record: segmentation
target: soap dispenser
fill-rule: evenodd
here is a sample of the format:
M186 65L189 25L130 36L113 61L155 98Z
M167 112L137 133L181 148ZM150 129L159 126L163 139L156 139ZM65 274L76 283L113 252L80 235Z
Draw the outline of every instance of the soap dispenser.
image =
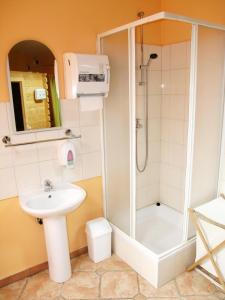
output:
M59 160L60 165L64 166L68 168L74 168L75 164L75 148L73 143L69 141L67 141L60 145L58 152Z

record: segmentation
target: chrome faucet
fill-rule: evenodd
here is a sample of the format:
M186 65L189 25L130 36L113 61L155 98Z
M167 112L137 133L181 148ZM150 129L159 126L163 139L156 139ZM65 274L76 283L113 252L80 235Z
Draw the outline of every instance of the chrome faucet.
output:
M51 180L47 179L45 180L44 181L44 191L47 192L51 192L49 191L53 190L54 186Z

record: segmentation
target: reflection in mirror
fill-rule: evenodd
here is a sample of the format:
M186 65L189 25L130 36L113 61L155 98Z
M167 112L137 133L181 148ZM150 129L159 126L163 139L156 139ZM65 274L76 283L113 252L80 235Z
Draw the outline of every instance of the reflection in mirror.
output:
M16 131L34 130L61 126L60 103L57 91L57 79L55 75L56 65L55 57L49 48L39 42L31 40L28 40L17 43L10 51L9 56L10 80L11 84L12 99L14 112L15 125Z

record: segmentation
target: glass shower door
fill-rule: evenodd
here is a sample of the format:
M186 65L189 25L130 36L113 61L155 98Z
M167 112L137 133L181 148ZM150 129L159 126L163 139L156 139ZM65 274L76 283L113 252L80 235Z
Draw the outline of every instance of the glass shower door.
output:
M110 88L109 96L104 103L104 114L103 112L104 132L105 164L106 168L105 173L106 212L108 220L126 233L130 235L130 132L129 125L130 127L129 113L130 109L129 104L129 68L128 45L128 31L126 30L102 38L101 43L101 53L107 55L108 55L111 69Z

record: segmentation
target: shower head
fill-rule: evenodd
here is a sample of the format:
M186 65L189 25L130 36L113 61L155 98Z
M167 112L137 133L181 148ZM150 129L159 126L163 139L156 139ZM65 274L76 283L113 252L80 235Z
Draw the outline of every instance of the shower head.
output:
M150 61L157 58L158 56L158 54L156 53L151 53L149 56L147 63L148 64L142 65L140 65L140 68L145 68L149 67L150 63Z
M158 56L158 54L156 53L151 53L149 57L151 59L156 59Z
M151 53L149 56L148 63L147 61L147 66L149 66L151 60L155 59L159 56L158 55L157 53Z

